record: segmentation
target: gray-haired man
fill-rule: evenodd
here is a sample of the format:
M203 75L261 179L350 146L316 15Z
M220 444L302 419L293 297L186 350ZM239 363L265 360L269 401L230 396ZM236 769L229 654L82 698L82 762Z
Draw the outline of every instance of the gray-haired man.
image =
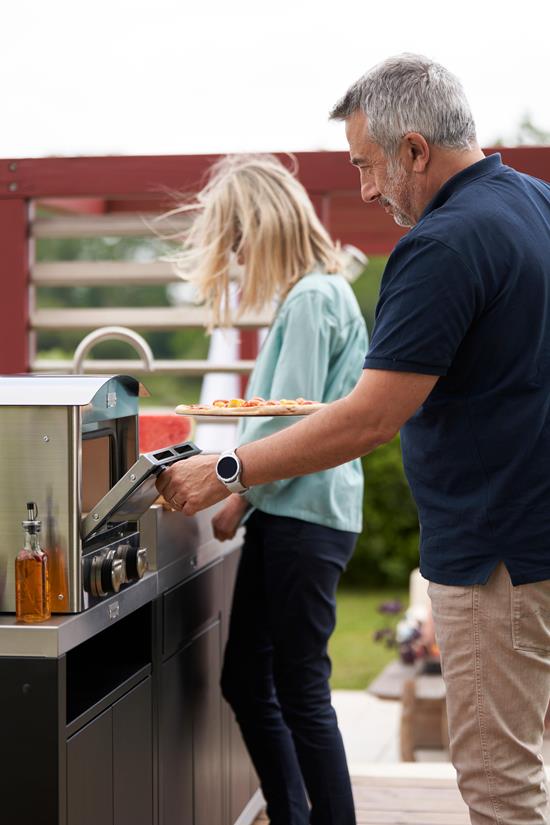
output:
M248 486L322 470L371 451L401 430L405 469L418 506L421 528L421 570L428 580L447 687L452 756L473 825L540 825L549 821L547 788L541 756L544 716L550 697L550 186L503 166L498 155L485 158L476 141L474 123L459 81L441 66L416 55L404 55L381 63L353 85L331 115L345 121L352 162L360 170L362 199L379 202L400 224L414 227L396 246L384 273L372 341L362 377L352 394L279 434L239 448L230 477ZM202 456L177 465L160 476L159 489L188 515L228 495L214 456Z

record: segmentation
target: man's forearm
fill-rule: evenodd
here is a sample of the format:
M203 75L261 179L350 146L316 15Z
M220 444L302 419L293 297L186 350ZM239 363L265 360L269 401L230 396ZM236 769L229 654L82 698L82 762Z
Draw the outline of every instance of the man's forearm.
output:
M321 471L341 464L369 453L390 438L392 433L375 426L368 427L357 413L357 406L350 396L330 404L324 409L302 420L281 432L239 447L238 452L243 468L242 482L247 486L251 486Z

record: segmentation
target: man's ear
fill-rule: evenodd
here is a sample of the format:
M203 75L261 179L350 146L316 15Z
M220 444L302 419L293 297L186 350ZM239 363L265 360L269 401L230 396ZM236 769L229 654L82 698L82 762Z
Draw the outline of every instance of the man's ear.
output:
M430 148L428 143L424 137L419 133L414 132L410 132L404 135L403 140L404 149L406 153L408 163L413 172L421 173L424 172L428 164L430 157Z

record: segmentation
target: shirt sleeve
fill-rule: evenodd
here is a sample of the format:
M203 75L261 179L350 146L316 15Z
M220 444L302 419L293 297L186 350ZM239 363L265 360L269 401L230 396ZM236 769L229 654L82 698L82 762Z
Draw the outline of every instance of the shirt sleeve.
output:
M384 275L375 316L375 324L369 352L364 363L364 368L410 372L443 376L447 374L460 344L472 323L481 311L483 304L483 289L479 278L456 252L441 242L430 238L405 239L397 248L389 259Z

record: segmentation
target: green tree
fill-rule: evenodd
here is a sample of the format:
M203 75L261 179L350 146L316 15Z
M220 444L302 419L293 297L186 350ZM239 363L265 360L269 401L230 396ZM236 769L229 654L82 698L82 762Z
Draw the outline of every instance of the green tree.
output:
M526 111L522 116L512 136L506 139L499 137L491 143L495 146L519 146L523 145L528 146L539 146L550 145L550 131L547 130L535 124L531 114Z
M365 490L363 516L364 520L363 531L359 538L356 550L342 581L344 586L356 587L375 586L407 586L410 571L418 565L418 554L419 536L417 511L403 470L399 436L389 443L379 448L362 460L365 477Z

